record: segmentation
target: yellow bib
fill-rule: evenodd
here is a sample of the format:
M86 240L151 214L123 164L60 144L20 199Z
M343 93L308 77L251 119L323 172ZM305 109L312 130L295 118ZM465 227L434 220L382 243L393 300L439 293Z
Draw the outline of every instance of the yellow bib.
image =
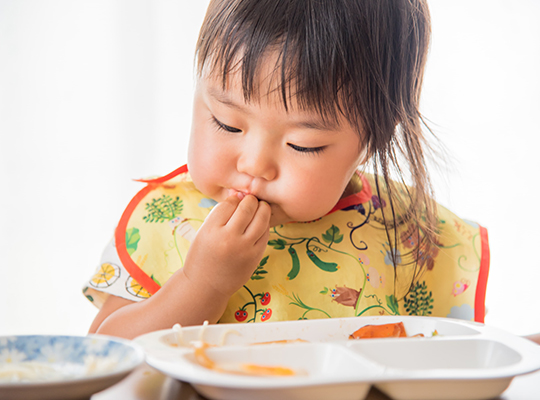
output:
M372 193L373 176L358 175L358 192L341 200L331 213L318 220L307 223L291 223L271 228L270 237L264 256L248 282L232 296L221 319L220 323L274 321L376 315L426 315L458 318L483 322L485 294L489 264L489 249L486 229L461 219L443 207L438 206L439 230L438 244L427 254L421 254L416 263L411 252L418 240L414 227L405 223L397 227L397 249L389 248L381 211L387 204ZM191 242L205 218L216 203L197 190L184 166L167 176L146 182L147 186L136 195L125 211L115 233L116 249L122 264L130 276L127 289L140 297L147 297L156 292L183 264ZM391 254L394 250L397 262L394 267Z

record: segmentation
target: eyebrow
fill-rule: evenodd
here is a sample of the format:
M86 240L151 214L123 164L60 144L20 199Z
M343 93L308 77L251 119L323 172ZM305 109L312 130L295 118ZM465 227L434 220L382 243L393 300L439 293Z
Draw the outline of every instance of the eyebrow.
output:
M308 119L296 121L289 124L295 127L319 131L333 131L338 130L339 124L335 122L318 118L316 119ZM246 107L236 102L224 92L213 87L208 87L207 90L209 95L219 102L231 108L247 114L253 114Z
M219 102L234 109L241 111L245 113L250 113L247 108L237 103L227 95L227 93L210 86L207 89L209 95Z

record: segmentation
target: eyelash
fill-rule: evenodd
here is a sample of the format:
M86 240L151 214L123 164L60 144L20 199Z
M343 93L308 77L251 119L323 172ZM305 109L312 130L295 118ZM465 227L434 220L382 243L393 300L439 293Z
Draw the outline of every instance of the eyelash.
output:
M326 147L325 146L310 148L298 146L288 142L288 146L298 152L303 153L315 154L316 155L320 154L324 151Z
M294 150L300 153L309 154L313 154L317 155L322 153L326 147L324 146L311 148L298 146L288 142L288 146ZM219 130L223 130L230 133L237 133L242 131L237 128L231 127L222 123L213 116L212 120Z
M222 123L214 117L212 117L213 122L214 122L218 129L223 130L230 133L237 133L241 132L241 130L233 127L231 127Z

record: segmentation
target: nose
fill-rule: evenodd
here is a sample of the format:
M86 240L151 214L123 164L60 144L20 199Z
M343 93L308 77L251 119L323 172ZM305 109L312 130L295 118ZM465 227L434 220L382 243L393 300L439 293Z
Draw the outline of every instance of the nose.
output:
M278 172L276 159L271 147L266 141L260 138L251 138L241 147L237 162L237 170L254 178L259 178L270 181L276 178Z

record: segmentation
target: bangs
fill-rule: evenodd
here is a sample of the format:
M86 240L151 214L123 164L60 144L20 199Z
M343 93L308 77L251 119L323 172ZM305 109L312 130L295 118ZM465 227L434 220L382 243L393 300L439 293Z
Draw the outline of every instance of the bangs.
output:
M351 78L347 65L355 60L347 60L344 50L350 45L340 32L346 31L347 17L343 11L344 7L335 7L335 1L320 1L313 8L310 1L271 0L247 1L228 1L218 0L211 3L200 33L197 49L196 71L200 77L205 72L219 81L225 90L228 76L232 73L240 73L243 94L246 102L259 101L261 78L270 78L273 83L271 89L276 91L286 111L293 104L301 110L315 111L325 120L338 121L341 113L349 120L356 119L356 110L347 109L352 94L349 85ZM266 72L270 66L271 76L260 76L263 65L270 62L275 65L264 65ZM337 29L338 22L341 26Z

